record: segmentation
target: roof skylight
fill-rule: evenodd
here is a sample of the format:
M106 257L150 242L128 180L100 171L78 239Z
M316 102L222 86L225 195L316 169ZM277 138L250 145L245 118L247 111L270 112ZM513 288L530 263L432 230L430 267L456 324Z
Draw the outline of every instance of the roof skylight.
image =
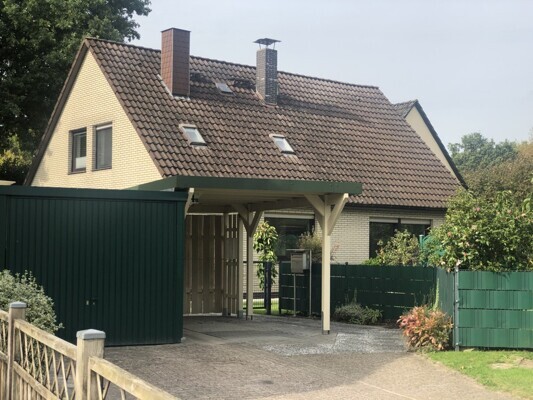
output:
M222 82L216 82L215 84L217 88L221 93L226 94L233 94L233 92L229 86L226 83Z
M196 146L206 146L206 143L196 126L192 125L180 125L180 129L181 129L184 135L191 145Z
M277 147L278 147L283 154L294 154L294 150L293 149L290 145L285 137L281 135L272 135L272 138Z

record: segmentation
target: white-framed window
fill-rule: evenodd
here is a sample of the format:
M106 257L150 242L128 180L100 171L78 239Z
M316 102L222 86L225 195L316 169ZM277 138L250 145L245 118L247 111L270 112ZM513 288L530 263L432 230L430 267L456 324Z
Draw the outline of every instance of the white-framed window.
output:
M84 172L86 169L87 140L86 128L75 130L70 132L71 140L71 149L70 172Z
M112 168L112 127L111 123L106 125L96 126L94 133L94 170L104 169Z
M295 153L293 149L286 138L282 135L271 135L272 138L274 142L279 149L283 154L293 154Z
M198 129L195 125L181 124L179 127L183 134L188 141L190 145L201 147L203 146L207 146L206 142L205 141L200 133Z

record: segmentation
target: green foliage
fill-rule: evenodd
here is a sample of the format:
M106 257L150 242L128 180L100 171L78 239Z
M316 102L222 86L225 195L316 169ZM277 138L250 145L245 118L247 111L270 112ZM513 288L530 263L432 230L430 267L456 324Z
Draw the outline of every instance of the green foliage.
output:
M381 311L367 307L364 307L354 301L336 308L332 316L335 321L346 322L354 324L363 325L368 325L375 324L381 321L382 317Z
M322 238L315 233L308 233L301 235L298 241L298 248L300 249L311 250L311 254L312 262L316 262L318 263L322 261Z
M453 326L451 318L441 311L425 306L419 306L412 309L397 320L398 324L403 333L407 338L409 347L414 349L431 350L439 351L447 348L449 344L451 331Z
M278 273L274 263L278 260L275 251L278 240L278 235L275 228L266 222L259 223L253 238L254 239L253 246L254 250L258 253L260 261L273 262L271 270L272 284L274 284ZM259 264L257 271L257 276L259 280L259 285L263 290L265 287L265 271L264 264Z
M526 198L521 204L517 204L511 193L507 191L497 193L493 198L480 198L467 191L461 191L450 201L444 224L433 230L432 234L440 244L439 251L435 251L430 258L430 263L450 269L456 266L463 269L496 271L515 270L533 270L533 213L531 207L531 197Z
M480 133L472 133L463 136L460 143L454 143L449 145L450 154L455 164L461 172L466 172L486 168L500 163L506 161L514 159L517 155L516 144L508 141L496 143L491 139L484 138Z
M366 261L365 265L391 265L412 266L419 265L419 255L420 249L418 239L406 230L404 231L396 231L394 236L388 242L379 241L378 244L379 248L376 257Z
M26 174L31 164L31 156L30 152L21 150L20 145L16 136L8 137L8 145L4 150L0 150L0 180L12 180L19 184L23 182Z
M518 202L529 196L531 192L529 182L533 176L533 137L528 141L520 143L506 141L497 143L484 137L478 133L463 136L461 143L450 144L449 149L452 158L471 191L476 195L490 197L495 196L498 191L508 190L512 191Z
M481 168L466 172L463 174L470 190L477 195L492 197L499 191L508 190L512 191L515 198L519 202L531 195L531 186L529 182L533 176L533 140L516 145L517 153L515 158L502 162L486 168Z
M88 36L120 41L138 38L137 24L133 19L133 15L146 15L150 12L148 0L116 0L112 1L92 0L1 0L0 8L0 151L8 147L7 138L14 136L18 137L22 149L33 153L43 132L76 53L83 38ZM10 175L8 179L15 180Z
M10 303L18 301L27 303L26 318L27 321L40 328L53 334L62 327L56 320L52 299L45 294L43 287L39 285L31 273L28 273L12 275L8 270L0 271L0 309L7 311Z

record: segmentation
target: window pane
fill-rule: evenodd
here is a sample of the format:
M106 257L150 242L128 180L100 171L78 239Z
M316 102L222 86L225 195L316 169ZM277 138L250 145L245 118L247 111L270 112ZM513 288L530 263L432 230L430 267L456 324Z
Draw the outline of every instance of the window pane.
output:
M378 242L382 241L385 243L394 235L395 231L398 227L397 223L374 222L370 222L369 258L372 258L376 256L378 248Z
M197 145L201 144L205 144L205 141L196 127L188 127L186 126L182 128L187 138L190 142L191 144L195 144Z
M272 136L275 143L278 147L283 153L294 153L294 151L288 142L285 137L276 136Z
M76 132L72 134L72 170L81 170L86 168L86 132Z
M107 127L102 129L97 129L96 134L96 168L103 168L110 167L112 162L112 127Z
M279 237L275 251L279 261L287 261L291 259L286 252L287 249L294 249L298 248L298 240L301 235L312 232L314 229L314 219L290 218L265 217L265 221L269 223L270 225L275 227Z
M423 220L424 223L420 224L415 223L409 224L404 224L381 222L370 222L369 254L369 257L372 258L376 256L379 247L377 242L381 241L385 244L393 237L396 231L407 231L412 234L418 239L419 235L426 235L429 233L430 225L427 220ZM414 222L416 221L410 220L408 222Z

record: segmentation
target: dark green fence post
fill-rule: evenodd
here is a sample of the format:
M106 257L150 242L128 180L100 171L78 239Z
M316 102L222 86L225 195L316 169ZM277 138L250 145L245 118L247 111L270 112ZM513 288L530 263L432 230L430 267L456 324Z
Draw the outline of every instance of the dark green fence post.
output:
M264 263L265 281L264 280L265 289L265 297L264 301L265 303L266 313L267 315L271 315L271 298L272 276L272 262L269 261Z
M454 327L454 333L453 338L455 351L459 351L460 342L459 339L459 268L460 267L456 266L454 272L454 315L453 319Z

